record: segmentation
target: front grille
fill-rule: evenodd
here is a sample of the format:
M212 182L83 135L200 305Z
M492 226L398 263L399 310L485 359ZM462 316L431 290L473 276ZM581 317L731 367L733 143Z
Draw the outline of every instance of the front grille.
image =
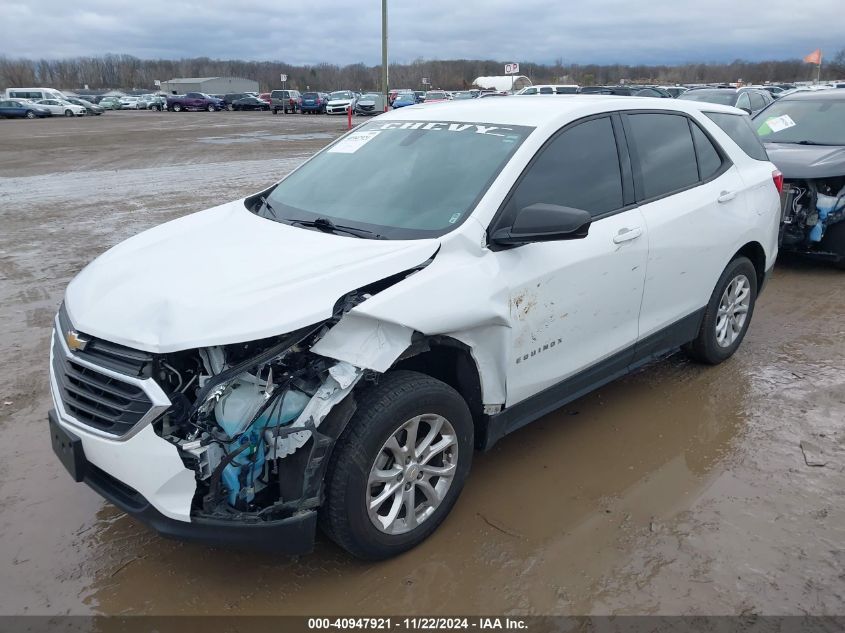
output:
M153 402L141 387L93 368L80 361L82 354L67 354L60 338L63 334L58 328L54 331L52 369L56 392L66 413L80 423L119 437L129 432L153 408ZM132 360L108 359L108 363L121 362L128 367ZM91 363L96 361L86 358Z

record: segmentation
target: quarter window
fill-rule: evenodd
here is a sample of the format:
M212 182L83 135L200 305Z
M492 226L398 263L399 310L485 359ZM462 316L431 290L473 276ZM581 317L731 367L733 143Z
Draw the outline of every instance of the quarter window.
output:
M699 176L701 180L706 180L712 176L722 168L722 158L710 140L696 123L690 122L695 148L698 159Z
M751 158L762 161L768 161L768 156L748 117L744 115L736 115L727 113L705 112L706 116L714 122Z
M504 217L513 218L518 210L536 203L555 204L589 211L594 216L616 210L623 206L622 180L615 137L610 117L603 117L581 123L562 132L545 147L518 184L508 204Z
M678 115L645 113L627 115L627 121L635 151L636 161L639 166L641 190L639 197L646 199L658 197L690 186L699 181L697 160L689 125L686 117Z

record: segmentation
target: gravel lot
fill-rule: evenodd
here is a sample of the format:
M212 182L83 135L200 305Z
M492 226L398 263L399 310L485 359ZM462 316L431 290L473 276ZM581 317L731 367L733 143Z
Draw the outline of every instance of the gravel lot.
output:
M736 358L716 368L697 367L676 354L586 397L503 440L490 454L478 455L464 495L441 529L421 547L395 560L370 565L353 560L323 538L313 555L296 559L218 550L160 539L68 477L52 453L46 427L48 342L52 318L68 280L99 253L129 236L167 220L254 192L279 177L345 130L346 117L279 115L264 113L159 113L140 111L68 120L0 121L0 397L0 433L5 449L0 465L0 614L435 614L680 614L845 614L845 273L800 261L782 261L758 305L748 337ZM205 281L198 261L196 283Z

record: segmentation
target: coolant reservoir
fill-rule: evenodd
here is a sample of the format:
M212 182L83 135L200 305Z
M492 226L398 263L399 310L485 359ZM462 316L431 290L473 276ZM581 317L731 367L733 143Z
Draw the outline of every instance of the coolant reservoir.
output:
M218 425L231 437L244 432L249 422L265 402L265 388L252 382L238 381L232 390L215 405L215 415ZM278 401L270 405L254 425L254 430L259 430L265 427L283 426L295 420L303 410L310 399L308 395L296 390L290 389L282 397L281 406Z

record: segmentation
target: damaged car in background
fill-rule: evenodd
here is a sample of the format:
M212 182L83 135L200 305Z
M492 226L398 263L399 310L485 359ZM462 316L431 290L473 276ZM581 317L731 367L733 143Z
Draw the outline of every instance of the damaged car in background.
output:
M84 482L129 514L169 537L301 553L312 549L317 526L355 556L376 560L397 554L425 540L451 511L470 469L473 453L556 408L682 345L693 358L715 365L736 352L751 322L755 301L776 256L779 209L776 173L770 162L750 155L712 116L746 118L738 109L669 100L594 97L558 103L515 97L480 106L473 100L387 113L338 139L276 184L254 195L163 224L120 243L93 261L70 282L55 320L50 357L50 382L54 405L48 419L54 451L76 481ZM660 137L672 151L650 143Z
M769 157L784 176L781 250L830 261L845 269L845 92L834 90L796 92L781 98L755 117L753 124L765 146Z

